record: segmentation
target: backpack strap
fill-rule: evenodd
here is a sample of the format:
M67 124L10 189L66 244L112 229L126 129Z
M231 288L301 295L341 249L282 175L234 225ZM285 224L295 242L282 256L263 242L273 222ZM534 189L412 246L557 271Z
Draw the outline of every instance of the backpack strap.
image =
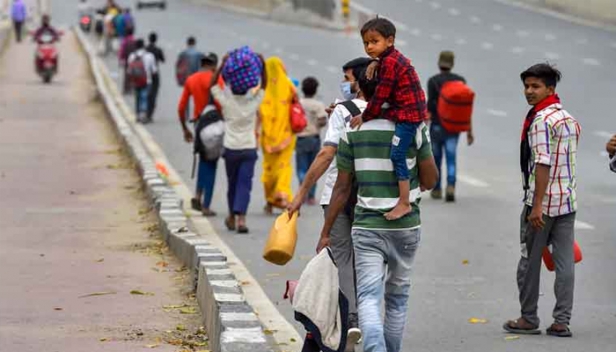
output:
M346 100L348 101L344 101L338 104L343 106L351 113L352 117L359 115L362 113L360 109L357 106L352 100Z

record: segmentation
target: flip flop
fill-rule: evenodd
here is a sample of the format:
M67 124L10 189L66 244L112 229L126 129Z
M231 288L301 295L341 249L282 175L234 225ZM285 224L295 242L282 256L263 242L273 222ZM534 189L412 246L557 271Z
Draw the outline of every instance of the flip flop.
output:
M546 334L551 336L560 337L572 337L572 333L568 326L566 326L565 330L557 330L552 327L554 326L550 326L550 327L546 329Z
M209 209L204 208L200 211L202 211L202 215L206 217L214 217L218 214L217 213Z
M529 328L531 329L525 328L521 328L517 325L518 321L516 320L512 320L514 321L508 321L504 323L503 328L506 331L510 333L525 335L539 335L541 334L541 330L540 329L539 331L537 327Z
M232 218L227 217L224 221L225 225L229 231L233 231L236 229L236 225L234 219Z
M201 204L198 199L194 198L191 198L191 207L193 210L200 211L202 210L201 205Z
M240 234L247 234L249 233L249 229L244 225L240 225L239 227L238 225L237 233Z

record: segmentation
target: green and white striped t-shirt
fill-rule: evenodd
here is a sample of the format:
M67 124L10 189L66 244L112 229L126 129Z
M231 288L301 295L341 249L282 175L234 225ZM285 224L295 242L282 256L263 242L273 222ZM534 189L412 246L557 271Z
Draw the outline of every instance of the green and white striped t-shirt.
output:
M420 226L420 214L419 203L421 194L418 173L418 163L432 156L428 127L423 123L418 127L415 141L416 148L410 148L407 155L407 165L410 171L411 187L409 198L413 208L411 213L396 221L388 221L383 215L395 206L399 197L399 190L397 180L390 157L390 151L395 128L395 123L382 119L376 119L364 123L359 129L351 130L348 126L340 140L337 155L337 167L342 172L354 172L358 185L358 200L355 213L353 228L380 230L401 230L410 229Z

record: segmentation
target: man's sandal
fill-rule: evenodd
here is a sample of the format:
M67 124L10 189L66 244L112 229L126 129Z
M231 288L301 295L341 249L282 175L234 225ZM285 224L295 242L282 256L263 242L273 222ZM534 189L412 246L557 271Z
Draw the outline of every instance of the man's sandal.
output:
M542 330L539 330L537 326L534 326L525 321L522 317L521 319L507 321L503 326L504 330L510 333L526 335L540 335Z
M572 333L570 329L567 325L563 324L559 324L553 323L550 327L546 329L546 334L551 336L560 337L572 337Z

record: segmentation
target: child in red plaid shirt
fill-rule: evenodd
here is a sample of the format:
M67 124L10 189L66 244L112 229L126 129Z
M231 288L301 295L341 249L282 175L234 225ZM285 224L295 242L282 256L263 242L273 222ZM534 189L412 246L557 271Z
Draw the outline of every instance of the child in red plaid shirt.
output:
M396 123L395 132L392 142L390 158L393 164L399 187L399 200L395 207L384 215L389 220L396 220L406 215L412 211L410 203L410 186L411 182L407 162L407 154L410 148L414 146L414 141L418 127L425 119L427 115L425 94L423 90L417 73L408 58L404 56L394 47L396 28L392 22L384 18L378 17L367 22L361 29L361 33L366 53L376 61L369 68L373 71L378 64L378 77L379 82L374 95L362 115L354 117L350 127L355 127L363 122L382 117L392 121Z

